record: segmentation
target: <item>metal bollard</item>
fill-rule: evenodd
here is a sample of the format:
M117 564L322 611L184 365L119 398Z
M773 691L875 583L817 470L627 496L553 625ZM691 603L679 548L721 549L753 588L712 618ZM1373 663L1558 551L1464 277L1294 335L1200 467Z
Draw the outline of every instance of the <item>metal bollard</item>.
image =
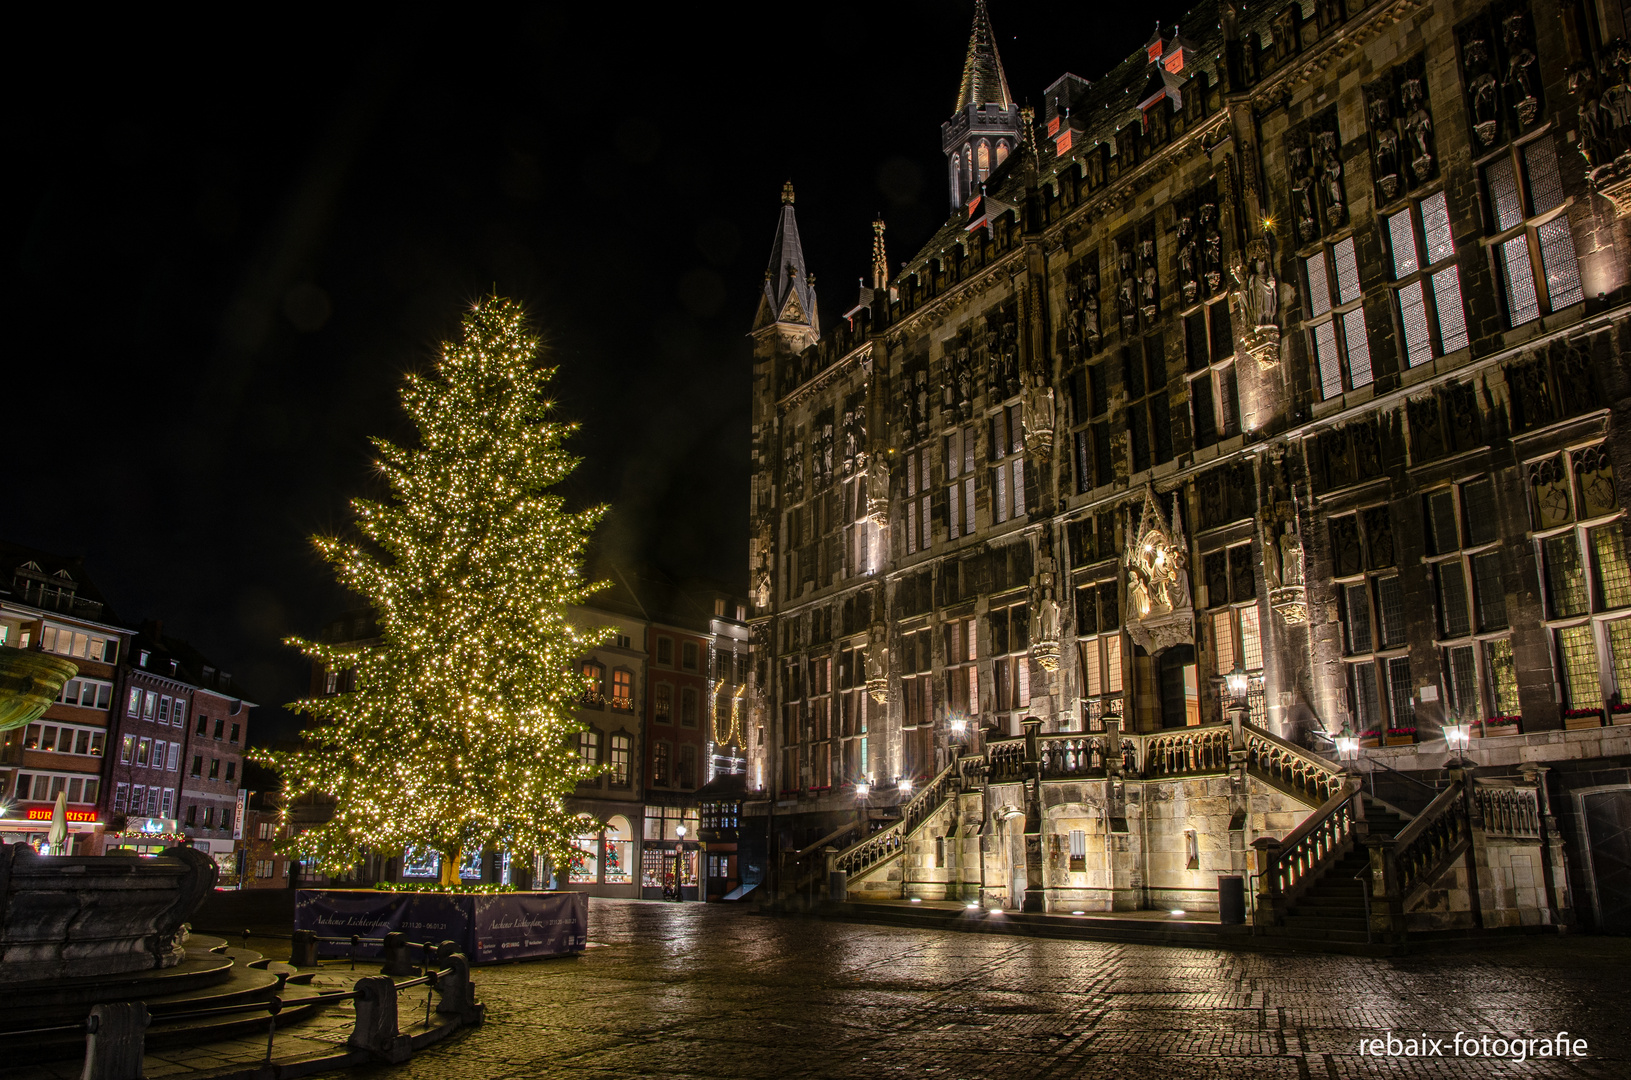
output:
M280 997L274 996L268 1000L269 1024L267 1047L265 1062L268 1067L272 1064L273 1044L275 1036L278 1016L282 1009L282 1001Z
M292 935L291 962L294 966L303 968L318 966L318 949L317 934L310 930L295 930Z
M151 1018L143 1002L100 1004L93 1007L86 1023L87 1035L82 1080L138 1080L142 1077L145 1033Z

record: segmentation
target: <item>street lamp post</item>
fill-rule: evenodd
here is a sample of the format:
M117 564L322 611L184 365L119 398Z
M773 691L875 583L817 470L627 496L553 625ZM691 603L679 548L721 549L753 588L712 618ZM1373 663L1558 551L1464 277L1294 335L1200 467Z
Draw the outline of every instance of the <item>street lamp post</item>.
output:
M683 902L683 877L685 846L685 838L688 830L684 824L677 826L676 833L678 837L674 880L675 884L674 893L675 902Z

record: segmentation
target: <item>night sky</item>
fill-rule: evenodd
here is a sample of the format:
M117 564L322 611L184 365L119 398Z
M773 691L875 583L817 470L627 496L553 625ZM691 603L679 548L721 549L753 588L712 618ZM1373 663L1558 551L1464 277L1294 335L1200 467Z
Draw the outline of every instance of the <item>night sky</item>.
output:
M857 279L869 271L872 217L885 215L891 262L898 267L942 222L947 200L939 127L954 106L973 4L893 1L882 5L551 5L508 16L392 13L379 22L281 8L188 15L153 7L63 12L70 22L14 27L13 43L33 60L25 94L13 69L6 301L8 396L3 538L87 558L87 569L127 626L152 617L217 660L257 702L274 707L304 691L307 666L281 638L311 632L348 603L306 538L345 526L350 497L371 490L369 435L409 436L397 397L402 372L427 367L471 300L494 290L526 304L549 345L562 417L582 421L572 499L614 507L598 541L608 553L746 589L750 328L785 179L795 182L800 229L827 326L855 303ZM1156 16L1181 19L1183 4L1139 5L1137 17L1104 15L1104 4L996 3L991 15L1012 93L1040 110L1043 89L1066 70L1093 80L1142 45ZM294 719L276 707L259 710L254 742L288 733Z

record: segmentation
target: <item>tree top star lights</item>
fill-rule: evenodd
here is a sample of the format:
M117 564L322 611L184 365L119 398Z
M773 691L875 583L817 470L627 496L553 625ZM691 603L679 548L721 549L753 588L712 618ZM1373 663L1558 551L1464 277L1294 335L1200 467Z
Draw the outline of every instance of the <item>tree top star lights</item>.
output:
M401 397L420 434L418 448L372 440L392 494L386 501L353 500L362 541L320 536L313 541L346 588L372 602L379 643L346 646L294 639L290 642L331 671L355 670L350 691L290 705L317 718L300 749L268 754L265 760L283 774L289 802L314 793L337 799L332 819L294 838L295 850L332 875L355 865L364 851L393 853L424 846L440 852L443 884L454 885L463 854L494 846L518 855L539 851L564 868L589 820L565 805L576 784L605 770L580 760L571 738L582 729L573 707L584 686L574 662L610 632L573 626L566 605L582 603L601 586L582 580L582 547L606 507L570 513L551 489L579 463L562 445L578 425L550 419L552 404L542 393L554 370L538 365L539 344L518 304L495 297L478 302L463 320L463 341L446 345L432 375L409 374Z

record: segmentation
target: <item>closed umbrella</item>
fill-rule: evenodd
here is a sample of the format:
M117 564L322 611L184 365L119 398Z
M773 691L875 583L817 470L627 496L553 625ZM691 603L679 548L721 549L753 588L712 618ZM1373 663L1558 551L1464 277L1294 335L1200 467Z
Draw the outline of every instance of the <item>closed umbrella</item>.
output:
M67 825L67 809L66 790L59 792L54 804L47 836L51 852L63 855L68 832Z

